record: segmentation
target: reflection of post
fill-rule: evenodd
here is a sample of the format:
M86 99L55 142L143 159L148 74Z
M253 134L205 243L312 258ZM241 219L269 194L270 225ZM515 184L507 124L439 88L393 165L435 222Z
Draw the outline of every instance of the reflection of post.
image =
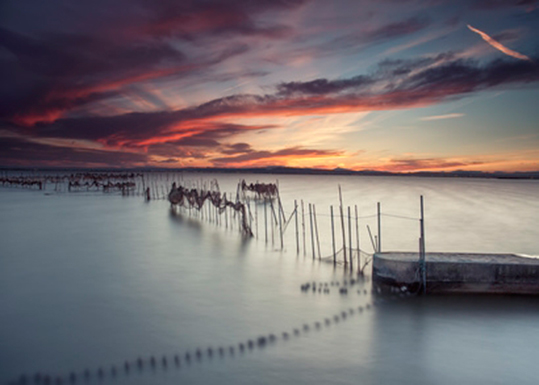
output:
M255 213L255 219L256 235L257 240L258 238L258 206L256 200L254 205Z
M333 258L334 266L336 263L336 257L335 242L334 227L334 223L333 206L330 206L331 222L332 241L333 254Z
M343 255L345 267L347 264L347 259L346 244L345 229L344 218L342 200L342 196L341 187L339 184L339 196L340 204L339 209L340 207L341 223L343 242L343 251L344 255Z
M294 200L295 221L296 242L297 249L297 253L299 256L299 237L298 218L298 209L297 200Z

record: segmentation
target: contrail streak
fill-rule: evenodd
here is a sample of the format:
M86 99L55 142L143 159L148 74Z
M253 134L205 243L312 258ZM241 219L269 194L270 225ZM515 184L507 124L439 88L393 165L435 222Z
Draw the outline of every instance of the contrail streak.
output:
M484 40L493 47L506 54L515 58L523 60L532 61L528 56L521 54L506 47L491 37L487 34L475 28L470 25L466 25L470 30L480 35L482 38Z

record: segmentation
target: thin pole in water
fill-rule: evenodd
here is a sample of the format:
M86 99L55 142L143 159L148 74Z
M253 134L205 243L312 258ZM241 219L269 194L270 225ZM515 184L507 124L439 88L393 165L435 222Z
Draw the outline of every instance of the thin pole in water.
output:
M296 239L297 253L299 256L299 250L300 252L299 245L299 237L298 218L298 207L297 200L294 200L295 214L295 225Z
M334 225L334 220L333 207L331 204L330 208L331 220L331 226L332 242L333 254L333 258L334 266L336 263L336 255L335 244Z
M378 221L377 219L378 225L378 240L377 238L378 252L380 253L382 252L381 233L381 206L379 201L377 204L377 215Z
M425 243L424 220L424 204L423 197L421 194L420 199L420 212L421 216L420 221L420 231L421 235L420 240L420 249L421 267L423 294L426 294L427 290L426 273L426 264Z
M267 200L268 199L264 198L264 214L265 232L265 242L267 246L268 240L267 221Z
M319 237L318 228L317 224L317 220L315 204L313 204L313 213L315 229L317 244L317 248L319 261L321 259L321 255Z
M353 267L353 261L352 242L352 236L351 217L351 210L350 206L347 207L348 215L348 219L349 245L350 255L349 253L350 264L350 268L352 271Z
M339 196L340 204L339 209L340 207L341 223L343 242L343 251L344 255L343 255L345 267L347 265L347 261L346 242L345 229L344 218L342 200L342 194L341 187L339 184Z
M360 259L361 254L360 247L359 228L358 212L358 208L356 204L355 207L355 217L356 237L356 241L357 253L358 270L359 270L361 265L360 264L361 260Z
M305 220L304 207L304 203L302 199L301 201L302 219L302 228L303 246L303 254L305 257L306 253L306 246L305 227Z
M312 206L309 202L309 211L310 223L311 235L312 251L313 261L315 258L315 251L314 236L313 221L312 210Z
M280 241L280 245L282 251L283 249L283 233L282 222L282 218L280 212L278 212L279 221L279 225ZM279 202L279 207L280 205L280 200Z

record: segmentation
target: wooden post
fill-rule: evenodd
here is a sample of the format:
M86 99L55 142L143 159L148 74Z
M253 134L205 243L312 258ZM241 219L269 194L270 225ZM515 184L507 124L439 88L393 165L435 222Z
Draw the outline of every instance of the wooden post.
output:
M317 220L315 204L313 204L313 213L315 229L316 238L317 242L317 246L318 256L319 260L321 260L321 254L318 229L317 222Z
M305 229L305 224L304 203L302 199L301 201L302 220L302 228L303 246L303 254L305 257L306 253L306 248Z
M283 233L282 222L282 218L280 212L278 212L279 224L280 242L281 250L283 250ZM280 206L280 202L279 200L279 204Z
M298 211L297 213L298 207L297 200L294 200L295 214L295 227L296 239L297 253L299 256L299 250L300 252L299 245L299 237L298 218Z
M426 294L427 290L426 273L426 262L425 245L424 222L424 207L423 196L420 196L420 260L421 272L422 278L423 294Z
M380 202L378 202L377 205L378 231L378 240L377 238L378 251L379 253L382 252L381 233L381 213Z
M344 255L343 255L345 267L347 264L347 259L346 244L345 229L344 218L342 200L342 194L341 187L339 184L339 196L340 204L339 209L340 207L341 223L343 242L343 251Z
M353 267L353 261L352 242L352 236L351 217L351 210L350 206L347 207L348 215L348 221L349 245L349 249L350 255L349 253L350 264L350 268L352 271Z
M258 238L258 206L256 202L256 200L254 205L255 215L255 219L256 235L257 240Z
M314 234L313 222L312 211L312 206L309 202L309 211L310 223L311 235L312 251L313 261L315 258L315 253Z
M332 240L333 258L334 266L336 263L336 256L335 243L334 226L334 222L333 207L331 204L330 208L331 220L331 228Z
M274 221L276 220L274 211L273 202L274 201L270 200L271 216L270 214L271 230L272 246L274 246L274 233L275 223Z
M357 254L358 269L359 271L361 264L360 266L361 261L360 256L361 256L360 245L359 228L358 213L358 208L356 204L355 207L355 218L356 236L356 240Z
M377 246L374 239L373 239L371 231L369 226L367 224L367 228L368 232L370 238L374 253L378 252L377 251Z
M267 246L268 240L267 221L267 200L268 199L264 198L264 214L265 232L265 243Z

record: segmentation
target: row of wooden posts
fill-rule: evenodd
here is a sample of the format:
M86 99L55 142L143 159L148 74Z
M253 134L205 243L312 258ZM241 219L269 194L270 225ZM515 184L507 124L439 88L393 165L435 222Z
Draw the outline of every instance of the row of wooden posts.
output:
M323 256L321 251L317 209L314 203L305 204L304 200L294 202L294 208L291 214L287 218L279 196L274 199L251 200L248 196L241 197L245 202L247 219L250 227L253 231L253 236L259 238L258 209L257 205L263 204L264 241L267 245L270 241L273 247L277 241L280 249L284 249L284 236L293 218L295 223L295 231L296 251L298 256L303 248L303 255L307 256L307 235L306 216L307 214L311 241L310 247L313 260L320 259L332 258L334 263L342 263L346 266L353 267L356 253L358 268L360 268L361 260L360 256L361 252L358 207L354 205L352 214L352 207L348 205L346 214L342 201L342 192L339 185L339 213L342 238L342 246L337 246L341 243L336 238L336 228L334 206L330 206L332 249L332 254L328 256ZM207 203L199 211L189 206L180 208L187 214L214 223L219 226L223 225L227 228L233 229L239 214L235 211L230 211L226 209L220 213L219 208ZM373 236L369 225L367 227L372 246L374 251L381 251L381 221L380 202L377 206L378 234ZM338 260L338 254L343 253L342 260ZM255 206L253 211L251 206L253 201ZM235 198L240 199L238 191ZM308 213L304 212L307 206ZM237 228L241 230L238 222Z

